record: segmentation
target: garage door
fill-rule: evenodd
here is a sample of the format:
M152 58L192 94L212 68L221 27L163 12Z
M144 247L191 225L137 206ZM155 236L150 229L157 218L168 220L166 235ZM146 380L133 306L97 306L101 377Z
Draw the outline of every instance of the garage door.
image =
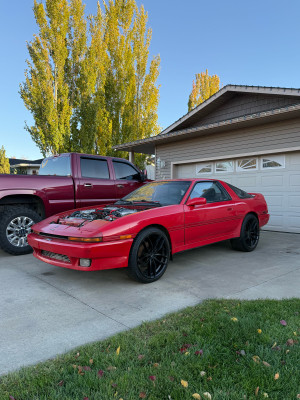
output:
M179 164L175 167L175 176L179 178L199 177L204 178L215 178L223 180L249 192L258 192L263 194L267 200L270 216L270 220L268 224L264 229L268 230L288 232L296 233L300 233L300 151L291 153L248 157L238 159L226 160L209 161L201 163Z

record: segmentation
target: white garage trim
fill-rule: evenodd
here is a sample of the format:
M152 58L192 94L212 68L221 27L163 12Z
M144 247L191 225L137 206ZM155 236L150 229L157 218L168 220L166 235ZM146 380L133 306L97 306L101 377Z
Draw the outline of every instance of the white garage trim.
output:
M236 159L238 158L251 156L254 157L260 155L275 154L291 152L300 151L300 147L295 147L291 148L285 148L273 150L267 150L247 153L243 153L231 155L226 155L222 156L221 160L232 159ZM181 161L171 162L171 179L174 179L174 170L177 165L187 164L194 163L200 163L208 161L213 161L220 160L220 156L216 157L210 157L198 159L194 159Z

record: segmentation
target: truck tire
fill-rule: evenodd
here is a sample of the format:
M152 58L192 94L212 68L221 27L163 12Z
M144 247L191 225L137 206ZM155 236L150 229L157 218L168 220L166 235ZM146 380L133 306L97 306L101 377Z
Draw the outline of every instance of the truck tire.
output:
M22 255L27 254L32 252L32 248L28 245L27 240L27 236L31 230L31 226L38 222L42 220L41 216L37 213L31 209L24 206L18 206L14 207L9 207L4 210L0 215L0 246L4 251L13 255Z

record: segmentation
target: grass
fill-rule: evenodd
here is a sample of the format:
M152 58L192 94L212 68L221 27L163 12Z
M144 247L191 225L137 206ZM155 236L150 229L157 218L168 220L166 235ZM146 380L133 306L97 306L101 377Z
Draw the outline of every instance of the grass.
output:
M210 393L212 400L258 399L289 400L300 399L300 299L278 301L272 300L242 301L228 300L209 300L201 304L167 316L157 321L143 324L136 328L102 341L83 346L69 353L32 367L25 368L15 373L0 377L0 399L31 400L57 399L82 400L156 399L179 400L198 398L196 392L203 399L209 398ZM287 324L283 326L280 320L285 320ZM90 329L87 325L87 336Z

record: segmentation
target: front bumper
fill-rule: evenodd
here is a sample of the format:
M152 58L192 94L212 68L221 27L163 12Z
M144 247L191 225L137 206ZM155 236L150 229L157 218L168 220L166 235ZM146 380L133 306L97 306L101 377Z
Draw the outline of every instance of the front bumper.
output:
M130 250L133 240L134 239L117 240L108 242L94 243L87 243L73 242L63 239L52 238L44 237L34 233L30 233L27 238L29 245L33 248L35 257L47 263L57 266L72 269L86 271L92 271L127 267ZM91 259L91 267L80 267L79 262L80 258ZM57 256L53 256L54 252Z

